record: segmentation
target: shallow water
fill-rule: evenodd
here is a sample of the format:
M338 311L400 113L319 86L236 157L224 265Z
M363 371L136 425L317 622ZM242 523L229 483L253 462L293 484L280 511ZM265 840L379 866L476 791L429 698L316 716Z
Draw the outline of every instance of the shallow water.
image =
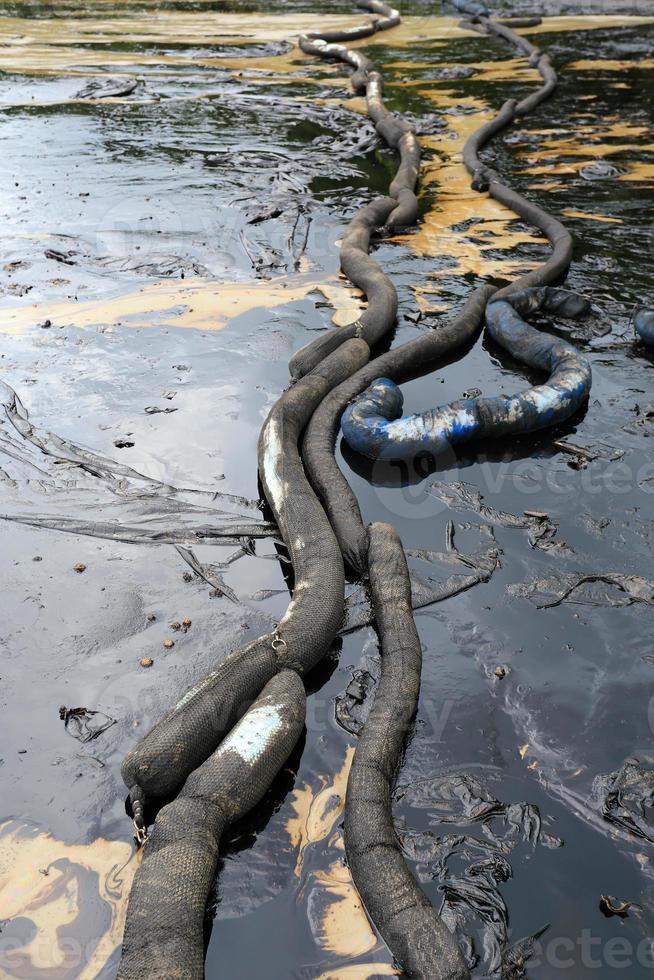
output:
M267 629L286 606L287 594L275 547L261 527L254 557L203 535L207 529L259 523L255 444L264 415L287 383L287 357L318 330L354 319L361 299L338 275L337 241L354 210L387 185L394 158L378 145L338 66L314 65L290 46L300 30L326 23L316 3L287 2L273 15L259 3L94 1L84 12L65 2L0 4L1 185L0 360L4 413L0 421L0 514L3 621L0 909L3 977L113 978L126 892L135 865L118 766L128 747L195 678L236 644ZM634 338L631 316L637 302L651 302L653 143L651 121L653 13L634 3L618 16L577 17L579 5L562 2L536 34L561 73L555 98L489 151L496 167L531 199L564 216L577 240L569 284L594 299L595 316L572 335L592 361L594 381L588 408L563 428L529 439L467 448L437 465L372 466L339 445L337 452L367 519L394 522L408 549L443 552L449 520L463 554L485 547L492 524L502 563L489 582L417 613L424 654L421 708L398 781L396 817L406 853L434 903L475 944L475 978L496 976L506 946L550 924L526 971L532 980L651 975L652 843L609 822L602 814L606 778L632 756L652 765L652 606L604 582L581 586L558 606L541 609L583 574L653 576L652 357ZM343 862L342 798L355 737L336 723L335 706L356 670L378 673L376 634L366 627L341 639L333 655L312 678L306 738L256 814L228 834L217 886L206 977L360 979L393 973L390 955L368 925ZM411 114L423 129L422 220L417 232L380 243L376 257L398 285L401 310L393 345L439 325L479 282L517 276L546 253L539 236L495 203L471 191L459 158L462 141L506 98L536 81L505 47L460 29L448 12L406 2L402 27L361 45L383 69L389 106ZM467 389L514 392L527 382L527 371L480 338L464 356L403 387L408 413L459 397ZM99 710L117 722L88 743L76 742L59 717L60 704ZM548 513L557 533L539 545L509 517L527 510ZM602 894L643 905L623 918L601 914ZM133 92L106 98L80 97L85 85L108 80ZM619 169L614 177L588 181L579 171L598 158ZM412 565L439 582L454 569L415 556ZM175 545L192 550L213 584L194 576ZM335 24L360 22L346 2L331 6ZM558 439L590 450L590 462L555 445ZM9 389L21 398L34 429L28 429ZM222 582L239 600L211 594ZM190 618L187 633L168 624Z

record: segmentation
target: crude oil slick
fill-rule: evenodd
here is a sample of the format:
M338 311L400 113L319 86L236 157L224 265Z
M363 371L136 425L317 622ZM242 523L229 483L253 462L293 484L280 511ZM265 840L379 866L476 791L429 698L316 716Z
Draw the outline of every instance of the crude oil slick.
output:
M21 400L43 446L34 442L5 389L0 427L0 516L0 569L3 585L3 766L6 808L0 841L0 940L13 940L3 977L111 980L134 860L118 767L127 749L166 707L225 652L269 628L286 606L287 587L273 541L262 538L246 550L195 531L261 520L254 463L260 422L287 382L288 355L323 329L355 318L362 300L338 274L336 245L353 210L386 187L393 160L377 143L339 66L313 65L293 45L300 31L361 22L345 1L326 19L318 4L291 2L278 14L256 4L93 1L81 16L79 4L0 4L0 106L3 146L0 377ZM646 917L633 907L624 918L601 914L600 897L652 905L651 830L639 815L652 765L651 657L652 361L630 322L635 305L651 304L651 192L654 162L649 91L653 18L619 14L579 17L566 3L527 35L552 51L561 84L555 100L494 148L498 168L519 191L563 217L578 241L568 286L591 298L595 312L586 325L566 328L593 366L594 386L589 408L551 435L499 446L477 446L445 461L440 472L369 464L338 448L367 520L390 520L438 584L447 574L434 559L453 520L462 554L491 526L503 553L494 578L417 615L425 651L421 708L395 799L398 833L422 885L475 942L478 976L500 977L519 941L551 923L527 969L532 980L550 980L549 940L572 941L575 979L615 976L607 957L590 969L576 940L587 930L602 950L618 937L633 951L629 980L651 975L635 955L647 933ZM368 923L345 866L340 823L353 740L334 720L334 704L358 670L379 674L374 633L367 627L346 637L311 682L306 740L257 812L229 833L215 899L206 975L354 980L394 974L390 956ZM546 247L535 231L470 186L460 158L464 141L519 84L528 94L537 78L496 45L412 0L399 29L364 43L384 74L389 105L413 117L424 149L418 232L380 244L380 261L401 292L396 344L434 327L483 280L508 280L540 261ZM462 360L403 387L407 413L459 398L468 390L513 393L539 380L480 340ZM84 746L71 737L58 715L60 703L102 711L117 722ZM182 559L174 544L192 552L214 586ZM214 588L221 579L238 602ZM170 630L187 617L189 631Z

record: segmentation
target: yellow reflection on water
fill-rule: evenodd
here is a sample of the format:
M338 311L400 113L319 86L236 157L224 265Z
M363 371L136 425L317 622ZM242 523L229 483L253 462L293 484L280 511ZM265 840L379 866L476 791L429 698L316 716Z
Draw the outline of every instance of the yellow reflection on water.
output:
M355 747L347 746L342 766L333 777L321 776L315 788L307 784L294 790L293 815L287 822L286 828L298 854L294 873L301 879L300 892L309 895L310 921L315 941L321 949L342 961L319 975L318 980L363 980L376 975L397 975L388 953L371 926L344 859L344 845L341 824L348 778ZM322 843L327 866L322 859L320 868L307 870L305 866L308 849ZM387 961L351 963L352 959L366 958L375 953Z
M140 858L131 843L98 839L87 844L66 844L37 827L12 821L0 824L0 919L5 921L3 932L8 940L0 954L0 975L8 980L94 980L105 966L122 941L128 893ZM29 934L22 946L13 941L11 922L21 920L20 935Z
M78 302L46 302L0 310L0 332L14 333L39 324L49 319L54 327L70 326L111 328L120 327L138 328L156 326L210 330L222 329L230 320L241 314L260 309L264 318L265 312L303 298L315 291L325 296L334 308L333 321L336 325L346 325L360 316L361 304L359 292L336 280L324 282L309 276L301 277L233 282L220 282L202 279L158 280L117 295Z

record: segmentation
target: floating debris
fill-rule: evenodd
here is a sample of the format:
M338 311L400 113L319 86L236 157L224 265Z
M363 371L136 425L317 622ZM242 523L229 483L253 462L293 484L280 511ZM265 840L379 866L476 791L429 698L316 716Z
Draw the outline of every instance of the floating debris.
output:
M628 759L617 772L597 777L593 787L594 793L599 802L604 819L630 836L635 836L654 843L654 822L652 818L652 808L654 804L654 769L645 767L636 759Z
M374 685L376 679L366 670L358 669L353 671L352 677L343 694L338 696L335 701L335 717L338 724L346 731L352 734L359 734L364 723L361 708Z
M410 571L413 607L416 610L445 600L477 585L489 581L499 564L499 552L493 538L492 543L473 554L466 555L454 550L445 553L407 550L406 555L411 567L414 559L433 564L441 562L447 565L460 564L471 570L467 573L455 573L438 582L430 576L426 578L410 567ZM373 617L366 585L358 585L346 596L344 622L340 632L345 634L372 622Z
M96 99L125 97L135 92L139 85L138 79L127 76L125 77L91 79L81 90L79 90L76 97L80 99Z
M179 545L175 545L176 550L186 563L192 568L196 575L209 584L212 588L212 596L224 596L230 599L233 603L238 604L239 599L236 593L226 584L213 566L204 564L199 561L191 549Z
M510 528L524 529L528 531L528 540L531 547L546 551L554 550L571 554L573 550L564 542L554 540L558 527L546 513L537 511L526 511L521 515L517 515L497 509L484 503L484 497L476 487L462 482L447 483L437 482L430 486L428 492L452 509L473 511L492 524Z
M615 916L622 918L627 918L630 909L639 909L642 907L633 901L622 901L617 899L613 896L605 895L601 895L599 905L600 910L607 918Z
M562 440L553 440L552 446L564 453L576 457L575 468L583 468L587 463L600 459L611 461L616 461L622 458L625 454L624 450L598 443L588 446L583 446Z
M76 260L72 257L77 254L73 249L65 253L54 249L46 249L44 253L45 257L52 260L68 265L72 266L76 264Z
M399 786L394 794L396 800L429 811L429 823L440 831L441 826L453 825L457 828L480 827L483 833L478 839L470 832L456 831L452 834L399 831L405 853L419 862L416 869L425 879L440 878L444 895L441 916L462 943L470 963L477 961L465 928L468 917L481 925L485 975L500 976L503 959L507 959L507 969L519 956L519 948L510 955L508 943L508 912L499 886L512 877L512 868L507 856L518 846L551 846L542 832L542 821L538 807L528 803L504 802L491 793L480 777L468 771L453 770L439 773L434 777ZM461 868L461 874L454 874L450 867L455 864ZM507 977L520 977L519 973L506 973ZM498 774L488 772L489 778L497 778Z
M586 584L605 584L616 589L625 596L624 602L614 599L606 592L599 596L596 590L588 597L575 597L574 602L586 602L592 605L623 606L638 602L654 606L654 581L635 575L609 572L584 574L566 573L526 584L511 585L510 590L513 594L525 596L533 600L539 609L553 608L570 599L577 589ZM542 596L558 592L562 586L563 590L551 600L542 602Z
M614 165L602 160L598 160L580 168L579 173L582 178L589 181L593 181L614 178L619 176L624 172Z
M59 716L64 722L66 730L75 738L83 743L96 739L106 730L116 724L116 720L102 712L81 707L68 708L63 704L59 709Z
M535 953L538 941L550 927L548 923L532 935L521 939L510 946L502 953L501 974L501 980L526 980L527 975L525 969L528 961Z

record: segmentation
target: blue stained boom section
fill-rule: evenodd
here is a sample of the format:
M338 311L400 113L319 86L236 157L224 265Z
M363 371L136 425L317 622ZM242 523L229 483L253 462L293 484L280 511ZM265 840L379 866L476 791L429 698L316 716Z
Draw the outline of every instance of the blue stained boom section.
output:
M483 397L464 399L418 414L402 417L403 396L397 385L387 378L379 378L347 408L342 418L342 429L345 440L352 449L373 459L400 459L426 452L437 455L453 445L473 439L525 434L557 424L569 418L588 398L592 377L589 361L566 341L539 331L523 320L522 316L538 311L576 317L587 313L590 307L587 301L573 293L549 287L538 287L513 294L506 299L489 303L486 312L486 328L488 335L521 362L547 372L549 376L547 383L529 388L513 396Z
M471 17L483 16L490 17L489 9L482 3L475 2L475 0L450 0L450 3L460 12Z
M654 309L639 309L635 315L634 320L635 331L645 344L649 346L654 346Z

